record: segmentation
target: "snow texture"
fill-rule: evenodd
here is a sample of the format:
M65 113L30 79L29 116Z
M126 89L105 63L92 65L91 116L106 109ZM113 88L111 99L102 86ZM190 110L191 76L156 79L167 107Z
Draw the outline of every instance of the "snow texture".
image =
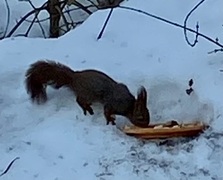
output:
M1 180L72 180L76 179L83 180L118 180L122 179L137 180L145 179L176 180L223 180L223 105L222 101L223 83L223 76L222 71L223 57L222 53L206 54L217 47L200 37L196 47L192 48L185 43L182 29L171 26L141 14L128 11L116 7L101 40L96 39L109 10L101 10L94 13L81 25L58 39L51 39L33 38L41 36L38 31L34 29L32 38L16 37L0 40L0 173L4 171L8 164L16 157L21 157L14 163L6 174L0 177ZM114 79L127 85L135 96L138 88L142 85L146 87L149 96L148 105L151 115L151 123L163 122L173 119L183 122L199 120L207 123L212 127L199 137L147 141L133 138L126 135L115 126L107 126L101 105L92 106L96 114L84 116L72 93L66 89L55 90L50 88L47 89L49 99L44 105L36 105L31 102L26 92L24 84L24 75L30 64L41 59L48 59L58 61L76 70L87 69L97 69L106 73ZM182 24L186 15L199 1L159 0L129 0L122 5L140 9L166 18ZM189 27L194 28L197 21L199 21L200 32L214 38L222 35L222 24L223 14L220 10L223 5L223 0L205 1L191 17L188 22ZM11 0L12 22L30 8L22 0L13 5ZM4 29L5 15L4 2L0 1L0 18L1 30ZM194 80L193 91L190 96L184 91L189 87L188 82L191 78ZM118 116L116 124L120 127L129 121L124 117ZM193 41L194 35L188 33L189 39Z

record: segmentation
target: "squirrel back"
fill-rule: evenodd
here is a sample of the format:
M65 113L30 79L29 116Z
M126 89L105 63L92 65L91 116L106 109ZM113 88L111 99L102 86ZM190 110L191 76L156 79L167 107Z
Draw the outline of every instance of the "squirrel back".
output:
M149 117L149 112L146 106L147 96L145 88L143 86L139 91L137 99L132 95L126 85L117 82L101 71L93 70L74 71L68 67L60 63L52 61L38 61L32 64L26 73L26 88L32 100L38 103L45 102L47 99L46 89L47 85L51 85L58 90L61 87L68 87L75 94L77 103L79 104L83 111L85 115L88 113L92 115L94 113L91 107L92 103L99 102L104 105L104 114L108 125L110 121L114 125L115 124L113 114L121 115L126 116L134 124L138 126L144 127L148 126L150 118Z

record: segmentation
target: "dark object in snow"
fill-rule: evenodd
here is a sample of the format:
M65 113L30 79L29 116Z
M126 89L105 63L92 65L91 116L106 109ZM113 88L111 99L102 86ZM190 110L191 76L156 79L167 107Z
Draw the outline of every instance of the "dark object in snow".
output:
M190 79L188 85L189 83L190 88L193 84L193 79Z
M139 89L137 99L132 95L126 85L117 82L104 73L96 70L92 70L74 71L68 67L62 64L52 61L37 61L30 66L26 73L26 87L27 91L30 95L32 100L38 103L44 103L47 99L46 89L47 85L51 85L57 89L61 88L62 86L67 87L75 93L76 97L76 101L83 110L83 112L86 116L87 112L91 115L95 114L94 113L91 104L95 102L98 102L104 105L104 115L108 125L110 121L115 126L115 118L111 115L121 115L126 117L135 125L141 127L147 127L150 121L150 117L149 112L147 108L147 94L146 90L143 86Z
M121 130L128 135L130 135L138 138L147 139L162 139L178 137L192 137L197 136L209 127L209 126L203 123L203 122L183 123L180 124L176 121L169 121L169 122L158 124L150 125L146 128L142 128L133 126L132 127L126 126Z
M18 158L19 160L19 157L17 157L11 161L5 170L5 171L0 174L0 177L7 173L13 164Z
M193 83L194 83L193 80L194 79L190 79L188 83L189 87L190 88L186 89L186 93L189 95L194 91L192 87Z
M190 89L186 89L186 93L189 95L193 92L193 88L188 88Z

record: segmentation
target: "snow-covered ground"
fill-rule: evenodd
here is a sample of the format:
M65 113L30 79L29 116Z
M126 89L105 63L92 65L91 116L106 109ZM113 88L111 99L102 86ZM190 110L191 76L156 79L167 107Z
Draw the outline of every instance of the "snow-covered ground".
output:
M176 28L140 14L117 8L113 13L102 39L98 41L96 39L109 10L98 11L88 18L82 25L58 39L27 38L21 37L4 39L0 41L0 173L4 171L10 161L16 157L20 157L0 179L5 180L32 180L52 180L97 179L104 180L137 179L204 180L223 180L223 174L223 101L223 76L222 71L223 57L222 53L206 54L217 47L201 38L194 48L189 47L185 42L182 29ZM210 124L211 128L199 137L192 139L183 139L164 141L146 141L127 136L115 126L106 126L101 106L94 106L95 116L84 116L72 93L65 89L55 90L48 88L49 101L43 105L32 104L26 92L24 85L24 75L29 65L39 59L49 59L61 62L77 70L93 68L103 71L116 80L125 83L135 96L139 85L145 86L149 95L148 104L151 114L151 122L153 123L176 119L180 122L186 122L194 120L201 120ZM186 15L198 1L160 0L130 0L122 5L138 8L182 24ZM191 17L188 23L190 27L195 27L196 22L199 21L200 31L213 38L218 37L221 43L223 29L222 25L223 14L221 10L223 6L223 0L209 0L202 4ZM184 92L188 87L188 82L192 78L194 82L194 92L189 96ZM117 117L118 125L121 125L128 120L122 117ZM14 6L15 10L19 12L24 10L22 6ZM189 38L193 40L194 35L189 34Z

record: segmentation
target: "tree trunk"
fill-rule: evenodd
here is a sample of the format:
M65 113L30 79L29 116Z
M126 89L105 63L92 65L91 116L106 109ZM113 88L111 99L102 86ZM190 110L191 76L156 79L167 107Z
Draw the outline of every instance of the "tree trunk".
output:
M48 11L50 15L50 38L58 38L60 34L59 25L60 17L61 17L60 13L57 8L60 8L60 4L59 0L48 0Z

